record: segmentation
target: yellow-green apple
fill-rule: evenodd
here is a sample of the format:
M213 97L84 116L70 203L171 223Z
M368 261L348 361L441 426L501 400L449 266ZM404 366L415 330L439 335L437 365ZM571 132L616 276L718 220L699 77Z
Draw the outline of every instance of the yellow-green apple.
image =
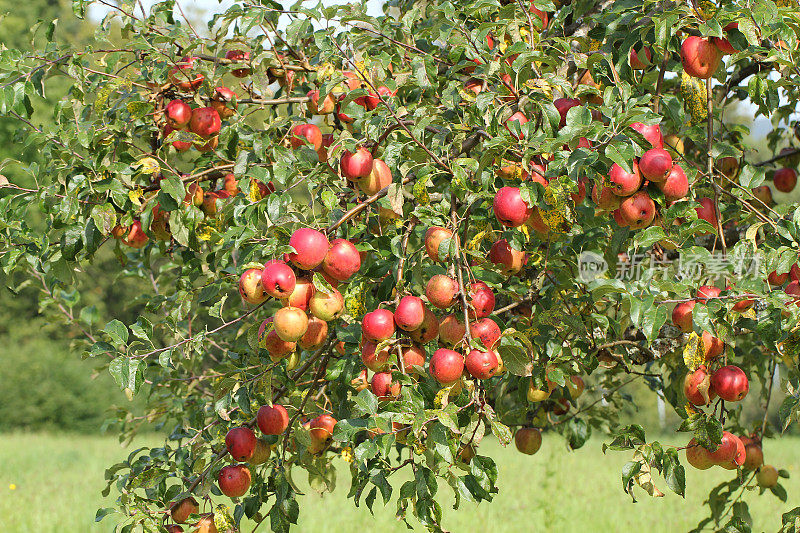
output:
M261 269L252 268L245 271L240 278L238 287L241 297L248 303L256 305L260 304L267 300L268 295L265 291L261 281L262 273Z
M614 194L614 190L610 187L605 186L601 183L595 183L592 192L592 199L599 208L608 211L612 211L618 209L623 198Z
M344 310L344 300L342 295L337 289L333 288L332 292L328 293L321 291L316 291L309 301L308 307L311 314L327 322L338 318Z
M247 460L248 463L254 465L259 465L265 463L269 458L271 454L271 448L269 444L263 440L257 439L252 456Z
M391 171L388 166L383 160L374 158L372 168L368 175L358 181L358 187L361 191L370 196L375 195L383 189L389 186L392 182L392 176Z
M774 488L778 483L779 473L775 467L771 465L763 465L757 470L756 479L758 485L763 488Z
M304 311L295 307L288 306L278 309L273 316L273 320L274 330L281 339L288 342L296 342L300 340L306 332L308 327L308 317Z

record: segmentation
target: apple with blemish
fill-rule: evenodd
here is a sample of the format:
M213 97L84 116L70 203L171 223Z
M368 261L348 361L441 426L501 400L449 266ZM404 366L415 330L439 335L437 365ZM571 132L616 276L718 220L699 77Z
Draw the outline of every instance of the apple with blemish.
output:
M642 179L638 164L634 161L631 165L631 171L629 172L624 169L616 163L613 164L609 172L608 179L609 185L612 189L613 193L621 197L626 197L631 195L638 191L642 183Z
M193 110L188 126L190 131L204 138L208 138L219 133L221 126L221 119L219 113L212 107L204 107Z
M297 281L296 276L293 269L283 261L277 260L272 260L266 264L261 274L261 280L264 290L268 295L278 299L289 298L295 289Z
M441 320L439 328L439 338L441 342L448 346L454 346L460 344L463 340L466 333L466 326L453 313Z
M524 427L517 430L514 437L515 446L519 452L529 455L533 455L540 449L542 441L542 436L540 431L535 428L528 428Z
M424 315L422 324L415 330L408 332L409 337L415 342L421 344L426 344L434 340L439 335L439 323L438 319L432 311L426 307L424 309Z
M331 292L324 292L320 290L316 291L309 301L308 309L311 314L327 322L338 318L344 310L344 300L342 295L337 289L333 288Z
M662 182L655 182L664 195L667 201L675 201L687 196L689 189L689 184L688 179L682 167L676 164L672 168L666 179Z
M684 71L695 78L706 79L710 78L716 71L720 64L722 53L713 42L706 38L695 36L689 36L683 42L681 46L681 60L683 65Z
M487 317L470 322L470 334L473 339L479 339L487 349L492 349L499 340L502 334L502 333L498 325L491 319Z
M711 386L711 378L705 366L700 366L697 370L687 373L684 382L684 393L686 398L694 405L701 406L710 404L717 395Z
M260 304L267 300L268 296L262 284L262 270L253 268L247 270L241 275L238 286L241 297L248 303L256 305Z
M455 303L458 293L458 283L452 278L443 274L437 274L430 278L426 286L425 294L430 304L440 309L445 309L451 306Z
M605 186L600 183L595 183L592 192L592 199L599 208L608 211L612 211L618 209L621 203L622 198L614 193L614 190L610 187Z
M619 208L619 212L622 219L631 229L641 229L650 226L655 217L655 204L646 191L642 190L623 200Z
M495 296L493 290L484 282L478 281L470 284L468 291L469 313L472 319L477 319L485 317L491 314L494 309L495 303Z
M218 484L221 492L227 496L232 498L236 498L245 494L249 489L251 482L251 474L248 468L243 465L228 465L221 469L218 476Z
M374 374L370 384L373 394L382 400L387 400L399 397L401 389L401 383L393 381L391 372L379 372Z
M426 231L425 238L425 248L429 258L435 262L439 262L442 260L439 252L439 248L442 242L453 237L453 233L449 229L442 227L431 227ZM447 250L444 250L444 255L447 256Z

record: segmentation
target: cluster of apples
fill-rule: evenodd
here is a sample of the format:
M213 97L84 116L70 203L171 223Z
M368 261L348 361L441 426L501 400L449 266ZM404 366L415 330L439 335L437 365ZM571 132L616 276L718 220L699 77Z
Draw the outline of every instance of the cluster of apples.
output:
M785 273L779 273L776 271L771 272L767 277L767 281L771 287L783 288L785 294L791 297L795 306L800 306L800 264L796 263Z
M330 242L323 232L310 228L300 228L291 235L289 243L295 251L285 255L284 260L271 259L261 268L250 268L241 275L238 286L241 297L247 302L256 305L264 303L270 297L280 300L284 305L260 325L259 342L268 352L274 361L293 354L298 346L306 350L316 349L323 345L328 335L328 322L339 317L344 309L344 299L338 288L339 283L348 281L361 267L362 255L350 241L339 238ZM319 272L328 283L330 288L324 290L315 288L312 277L314 271Z
M179 524L185 524L191 515L196 515L200 511L198 503L193 497L188 497L172 504L169 509L170 515L175 524L172 524L164 526L168 533L183 533L184 529ZM202 515L198 521L193 526L193 533L218 533L214 520L213 512Z
M592 199L601 210L610 212L618 225L634 229L643 229L658 221L656 205L648 191L648 187L653 184L661 190L667 202L674 202L687 196L689 191L688 179L681 166L673 162L671 154L665 150L660 126L634 123L630 126L643 135L652 146L639 159L632 162L630 172L614 162L607 177L601 182L595 183L592 193Z

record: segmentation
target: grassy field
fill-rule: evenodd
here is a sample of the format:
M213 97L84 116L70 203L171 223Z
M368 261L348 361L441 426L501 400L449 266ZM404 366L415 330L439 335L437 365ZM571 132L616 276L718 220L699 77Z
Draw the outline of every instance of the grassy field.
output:
M482 451L494 456L499 466L501 492L491 504L465 504L457 511L452 510L452 498L445 497L445 526L453 532L490 530L494 533L540 530L565 532L576 531L622 531L630 528L672 532L690 530L704 514L701 504L709 488L730 477L732 473L717 469L703 472L687 469L687 500L670 493L663 498L653 499L641 494L639 503L634 504L620 489L620 468L628 458L627 454L610 452L603 456L600 440L593 440L576 452L566 452L562 438L547 435L540 453L531 457L522 455L511 449L503 449L494 441L483 442ZM95 509L112 504L100 496L104 468L127 454L112 438L34 434L0 435L0 514L4 533L76 533L112 531L112 522L93 524ZM357 509L345 498L349 484L349 474L341 467L337 492L321 497L309 492L301 504L299 531L320 533L350 531L365 525L383 532L407 530L394 520L394 503L382 509L378 498L373 518L366 509ZM765 450L767 461L790 471L793 479L784 482L791 503L800 501L800 438L787 438L778 442L769 442ZM754 531L777 531L781 513L791 508L770 494L751 493L744 496L751 506ZM442 493L449 494L449 487L442 486Z

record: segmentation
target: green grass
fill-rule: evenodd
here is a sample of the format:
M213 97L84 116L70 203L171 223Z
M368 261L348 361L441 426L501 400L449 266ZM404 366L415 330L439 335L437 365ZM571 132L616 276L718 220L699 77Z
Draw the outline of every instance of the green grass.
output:
M621 490L620 469L629 457L628 453L614 452L602 455L600 439L591 440L581 451L567 452L562 438L547 433L540 453L531 457L501 447L494 441L484 441L480 452L494 456L500 470L500 493L493 503L467 504L454 512L448 486L442 485L444 526L451 531L491 531L497 533L538 530L566 532L640 530L673 532L690 530L705 514L702 502L709 489L733 474L717 468L703 472L687 469L687 495L685 500L669 492L660 479L657 483L667 495L654 500L640 492L639 503L634 504ZM12 533L78 533L111 531L112 522L93 523L95 509L111 504L100 496L105 467L125 457L129 453L110 437L56 436L41 434L10 434L0 436L0 514L3 532ZM357 509L346 498L350 476L345 468L339 468L338 490L333 494L321 497L310 491L301 500L299 531L313 531L317 533L352 531L365 526L382 532L405 531L404 526L394 520L395 502L383 507L380 498L376 501L374 518L365 508ZM791 502L800 501L800 470L799 437L768 442L764 450L767 461L789 471L793 478L783 481ZM750 504L754 531L776 531L780 524L780 514L792 508L768 493L762 496L755 492L746 494L745 499ZM294 477L301 482L300 472ZM259 531L268 531L265 524Z

